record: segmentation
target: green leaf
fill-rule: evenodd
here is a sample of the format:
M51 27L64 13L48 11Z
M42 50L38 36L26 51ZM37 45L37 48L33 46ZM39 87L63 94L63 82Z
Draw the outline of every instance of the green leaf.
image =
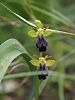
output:
M28 21L21 16L16 13L10 9L2 3L0 1L0 4L10 12L20 19L21 20L27 24L32 27L36 27L34 24Z
M55 60L47 60L46 62L46 66L49 67L51 67L55 62Z
M51 29L49 30L53 33L60 34L72 35L75 36L75 33L72 33L63 31Z
M8 40L2 44L0 46L0 83L1 81L2 80L5 73L6 73L7 69L13 60L17 57L22 54L25 54L26 56L30 56L29 55L23 46L15 39L10 39Z
M24 72L13 74L7 75L3 77L3 80L12 79L20 78L28 76L27 77L33 76L37 76L39 74L40 76L41 72L39 70L37 74L37 71L33 71L31 72ZM62 75L64 79L67 80L75 81L75 75L68 74L56 72L57 71L48 71L48 75L51 76L55 77L56 79L57 77L60 78L60 74L62 78Z
M38 67L39 67L39 60L31 60L30 63L35 66Z
M37 32L34 30L32 30L28 32L28 35L32 37L37 37Z
M72 27L75 28L75 25L72 21L72 20L67 17L63 14L55 9L51 9L52 12L61 19L62 19L64 23L67 23L67 25Z
M31 57L30 56L25 49L17 40L13 39L10 39L8 40L1 45L0 48L0 83L3 78L4 74L5 74L7 69L13 60L20 55L23 54L23 56L27 62L27 63L30 67L31 72L32 71L36 68L34 67L33 67L29 61L31 60ZM36 82L35 84L36 80L36 77L32 76L31 79L32 79L31 86L32 88L33 86L34 90L31 96L32 99L35 93L36 89L35 85L36 87ZM14 75L15 78L17 75ZM30 91L32 90L31 88Z
M31 8L36 11L41 13L44 14L43 17L45 15L50 17L58 21L63 23L68 26L72 27L71 24L70 24L65 21L63 21L65 20L61 18L50 11L44 10L46 9L41 9L41 8L34 5L31 5Z
M52 34L51 30L49 29L45 29L47 30L44 30L43 34L44 36L48 36Z

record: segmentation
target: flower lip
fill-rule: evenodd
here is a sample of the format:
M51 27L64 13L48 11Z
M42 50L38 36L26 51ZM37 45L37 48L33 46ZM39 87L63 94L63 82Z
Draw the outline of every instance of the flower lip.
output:
M46 64L40 64L40 66L39 70L42 71L46 71Z
M41 64L40 62L40 67L39 65L38 71L42 71L42 74L40 75L38 75L38 77L41 81L41 79L45 80L46 78L46 76L48 76L47 70L48 70L46 66L46 64Z
M45 80L46 79L46 75L38 75L38 77L41 81L41 79Z
M46 51L48 43L47 42L43 36L44 35L38 35L37 38L36 47L39 48L39 51L42 52Z

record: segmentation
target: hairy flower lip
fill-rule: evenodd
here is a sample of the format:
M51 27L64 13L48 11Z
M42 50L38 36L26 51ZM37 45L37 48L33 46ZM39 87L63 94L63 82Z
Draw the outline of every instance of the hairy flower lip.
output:
M45 80L46 78L47 75L48 77L48 71L47 73L48 70L46 66L46 64L41 64L40 62L40 67L39 65L38 71L41 71L43 73L40 75L38 75L38 77L41 81L41 79Z
M39 50L39 52L43 52L46 51L48 43L43 36L44 35L38 35L37 38L36 46Z
M45 80L47 75L38 75L38 77L41 81L42 79Z

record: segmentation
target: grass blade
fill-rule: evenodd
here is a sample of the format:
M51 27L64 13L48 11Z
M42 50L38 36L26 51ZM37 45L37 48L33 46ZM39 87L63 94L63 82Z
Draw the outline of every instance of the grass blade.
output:
M62 18L61 18L55 14L46 10L39 8L33 5L31 5L31 8L36 11L40 12L44 14L57 20L58 21L59 21L63 23L68 26L72 27L73 26L74 28L75 24L74 26L68 23ZM73 23L72 22L72 24L73 24Z
M75 34L73 33L71 33L63 31L51 29L49 30L53 33L62 34L72 35L75 36Z
M14 12L2 3L0 1L0 4L10 12L20 19L27 24L32 27L36 27L34 24L28 21L16 13Z
M12 79L14 79L24 77L37 76L37 72L35 71L31 71L33 72L22 72L20 73L7 75L3 77L3 80ZM64 77L64 80L68 80L75 81L75 75L68 74L64 74L54 71L48 71L48 75L51 76L55 77L59 79L60 75L63 79ZM44 85L44 86L41 87L40 94L42 92L43 88L44 87L46 83ZM41 73L42 72L38 72L39 76ZM49 79L48 77L47 80L44 81L47 82L48 78Z

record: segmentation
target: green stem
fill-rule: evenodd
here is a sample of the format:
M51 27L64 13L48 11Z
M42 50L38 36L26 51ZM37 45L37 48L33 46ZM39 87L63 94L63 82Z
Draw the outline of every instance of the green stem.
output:
M40 56L41 58L43 53L41 52L40 52Z
M39 100L39 93L40 81L37 76L36 88L36 98L35 96L36 99L34 100Z
M54 41L53 47L55 47L54 51L55 57L55 58L58 63L57 62L56 71L59 72L58 85L58 90L59 100L65 100L64 93L64 80L63 76L60 75L63 74L64 74L64 62L62 61L63 62L58 62L59 61L57 60L61 58L63 54L63 50L60 45L62 43L58 41Z
M59 89L59 99L61 100L65 100L64 93L64 79L60 74L60 77L58 81Z
M64 93L64 77L61 75L60 74L64 74L64 66L62 61L61 63L59 63L57 67L58 67L57 70L59 73L60 77L59 75L58 86L59 98L59 100L65 100Z

